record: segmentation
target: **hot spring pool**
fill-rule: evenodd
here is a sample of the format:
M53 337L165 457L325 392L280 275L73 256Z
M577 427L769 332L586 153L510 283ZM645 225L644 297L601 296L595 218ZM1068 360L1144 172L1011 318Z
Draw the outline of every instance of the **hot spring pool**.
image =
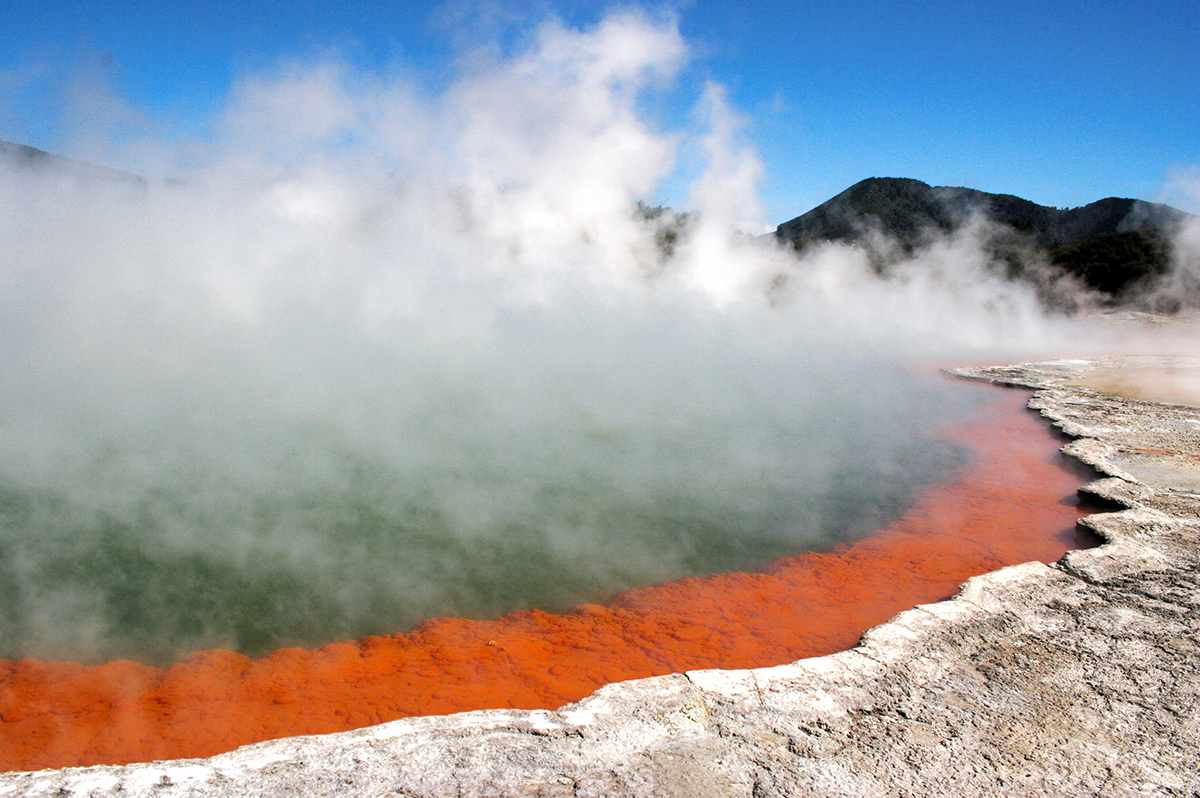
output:
M313 650L289 647L255 660L224 649L203 651L162 670L124 660L86 668L74 662L0 661L0 769L30 769L209 755L273 737L341 731L408 716L491 708L554 708L578 699L609 682L700 668L740 668L769 666L852 647L862 632L908 607L952 596L967 577L1031 559L1053 562L1067 549L1095 544L1078 533L1073 523L1082 511L1071 494L1089 476L1064 462L1047 424L1022 408L1026 394L993 390L995 402L941 434L973 455L945 481L922 490L913 505L873 534L829 551L784 557L757 573L731 573L679 580L625 593L604 605L584 604L560 615L529 609L492 620L435 619L405 633L333 643Z
M710 573L753 570L774 559L858 538L903 512L921 489L953 472L965 460L960 446L932 436L932 425L961 416L980 401L980 389L926 373L873 367L856 379L851 370L762 379L748 367L742 393L683 384L652 398L612 396L582 407L543 396L552 386L511 386L503 397L451 392L423 397L368 433L330 418L248 418L206 407L202 415L142 413L123 424L68 414L0 427L9 456L0 463L0 654L94 662L119 658L162 664L201 649L221 647L256 656L289 645L307 646L401 631L434 616L485 618L532 607L556 612L635 588Z

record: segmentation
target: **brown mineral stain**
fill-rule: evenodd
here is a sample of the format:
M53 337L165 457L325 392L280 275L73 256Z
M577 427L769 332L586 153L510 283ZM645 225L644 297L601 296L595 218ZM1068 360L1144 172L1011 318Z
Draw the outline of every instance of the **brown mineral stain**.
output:
M403 717L490 708L554 708L577 700L610 682L695 669L770 666L853 647L862 633L908 607L952 596L967 577L1028 560L1052 561L1081 544L1072 530L1081 512L1073 497L1082 477L1062 465L1058 440L1039 419L1021 409L1028 394L1004 391L980 418L946 432L973 451L973 459L950 483L929 488L906 514L872 537L822 553L806 553L775 562L763 572L693 578L623 594L604 606L587 604L559 616L531 609L490 621L433 619L406 633L328 645L315 650L283 649L257 660L224 650L205 651L162 670L122 660L94 667L62 662L0 660L0 769L18 770L206 756L264 739L348 730Z
M1200 369L1193 367L1177 366L1173 367L1121 369L1115 368L1097 370L1086 377L1066 383L1138 400L1176 404L1200 408Z

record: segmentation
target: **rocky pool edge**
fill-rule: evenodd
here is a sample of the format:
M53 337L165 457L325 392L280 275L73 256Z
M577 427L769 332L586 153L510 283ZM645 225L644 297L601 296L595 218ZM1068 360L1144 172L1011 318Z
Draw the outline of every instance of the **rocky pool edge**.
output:
M486 710L447 716L404 719L352 732L266 741L205 759L0 774L0 796L35 795L141 796L334 795L457 796L773 796L888 795L957 796L1000 790L1013 795L1199 795L1200 768L1200 408L1123 398L1072 383L1105 369L1200 368L1193 358L1123 357L956 369L957 376L1035 390L1030 405L1071 438L1063 450L1103 475L1080 490L1112 511L1088 515L1079 522L1106 540L1099 548L1071 551L1055 564L1024 563L970 579L954 599L910 609L866 633L855 649L767 669L698 671L608 685L582 701L555 711Z

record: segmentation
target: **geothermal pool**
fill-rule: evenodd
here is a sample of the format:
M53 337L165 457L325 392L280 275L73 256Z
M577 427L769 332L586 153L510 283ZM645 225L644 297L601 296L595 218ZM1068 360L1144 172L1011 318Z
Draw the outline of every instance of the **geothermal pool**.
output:
M528 385L472 393L465 383L441 393L422 385L419 411L391 398L387 407L409 417L381 419L376 433L346 429L367 419L266 417L193 418L173 403L128 426L89 409L99 420L90 427L62 408L29 422L32 429L57 426L37 440L17 423L0 424L0 441L11 447L0 468L0 657L75 660L93 664L121 658L163 666L205 649L226 648L254 657L288 646L304 647L401 631L434 617L489 618L524 609L557 611L685 577L757 569L780 557L857 539L903 512L920 490L950 475L966 456L961 444L933 436L930 416L961 417L982 400L980 390L930 374L863 363L860 375L810 366L785 379L766 373L779 365L766 360L707 386L678 384L656 398L640 376L638 396L536 397Z
M1027 393L934 380L940 388L959 397L945 406L954 417L931 436L890 451L897 465L916 455L941 464L918 470L928 477L900 488L887 478L905 470L876 462L876 471L858 469L831 506L866 506L858 512L820 516L831 532L814 544L811 536L790 553L776 537L750 554L736 524L732 557L696 560L695 570L729 570L601 595L589 582L574 600L577 605L560 614L532 608L486 619L438 618L425 620L413 628L310 648L284 648L257 659L228 649L205 650L162 668L127 660L91 665L28 658L0 661L0 767L11 770L203 756L267 738L345 730L407 716L499 707L554 708L581 698L607 682L700 668L739 668L767 666L853 647L862 632L910 606L949 597L967 577L1031 559L1053 562L1068 549L1094 544L1074 529L1081 512L1074 491L1087 477L1058 454L1061 441L1044 422L1023 408Z

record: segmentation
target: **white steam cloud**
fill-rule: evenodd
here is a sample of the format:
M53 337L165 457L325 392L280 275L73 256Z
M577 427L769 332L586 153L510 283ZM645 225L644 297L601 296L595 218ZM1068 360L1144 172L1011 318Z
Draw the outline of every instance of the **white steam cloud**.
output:
M1170 297L1193 297L1193 304L1200 301L1200 216L1193 216L1176 231L1172 238L1172 268L1162 281L1158 293ZM1177 170L1171 176L1165 188L1164 194L1182 209L1194 214L1200 214L1200 166Z
M1078 345L1075 326L1042 315L1032 289L994 277L969 229L938 243L888 282L876 280L862 251L830 245L802 260L742 232L764 230L753 188L762 168L720 86L709 85L696 102L705 130L662 130L644 112L646 94L667 91L688 62L688 48L672 21L621 12L582 32L549 21L523 53L479 59L449 88L433 94L402 74L368 74L340 61L286 64L240 82L207 139L183 143L123 136L117 149L131 169L179 177L141 183L11 167L0 175L0 605L1 655L169 657L199 646L232 645L246 650L398 629L434 614L501 612L532 604L556 608L681 575L742 567L865 532L955 461L922 431L966 399L890 366L893 362L1008 357ZM681 147L708 153L687 214L641 207L674 172Z

